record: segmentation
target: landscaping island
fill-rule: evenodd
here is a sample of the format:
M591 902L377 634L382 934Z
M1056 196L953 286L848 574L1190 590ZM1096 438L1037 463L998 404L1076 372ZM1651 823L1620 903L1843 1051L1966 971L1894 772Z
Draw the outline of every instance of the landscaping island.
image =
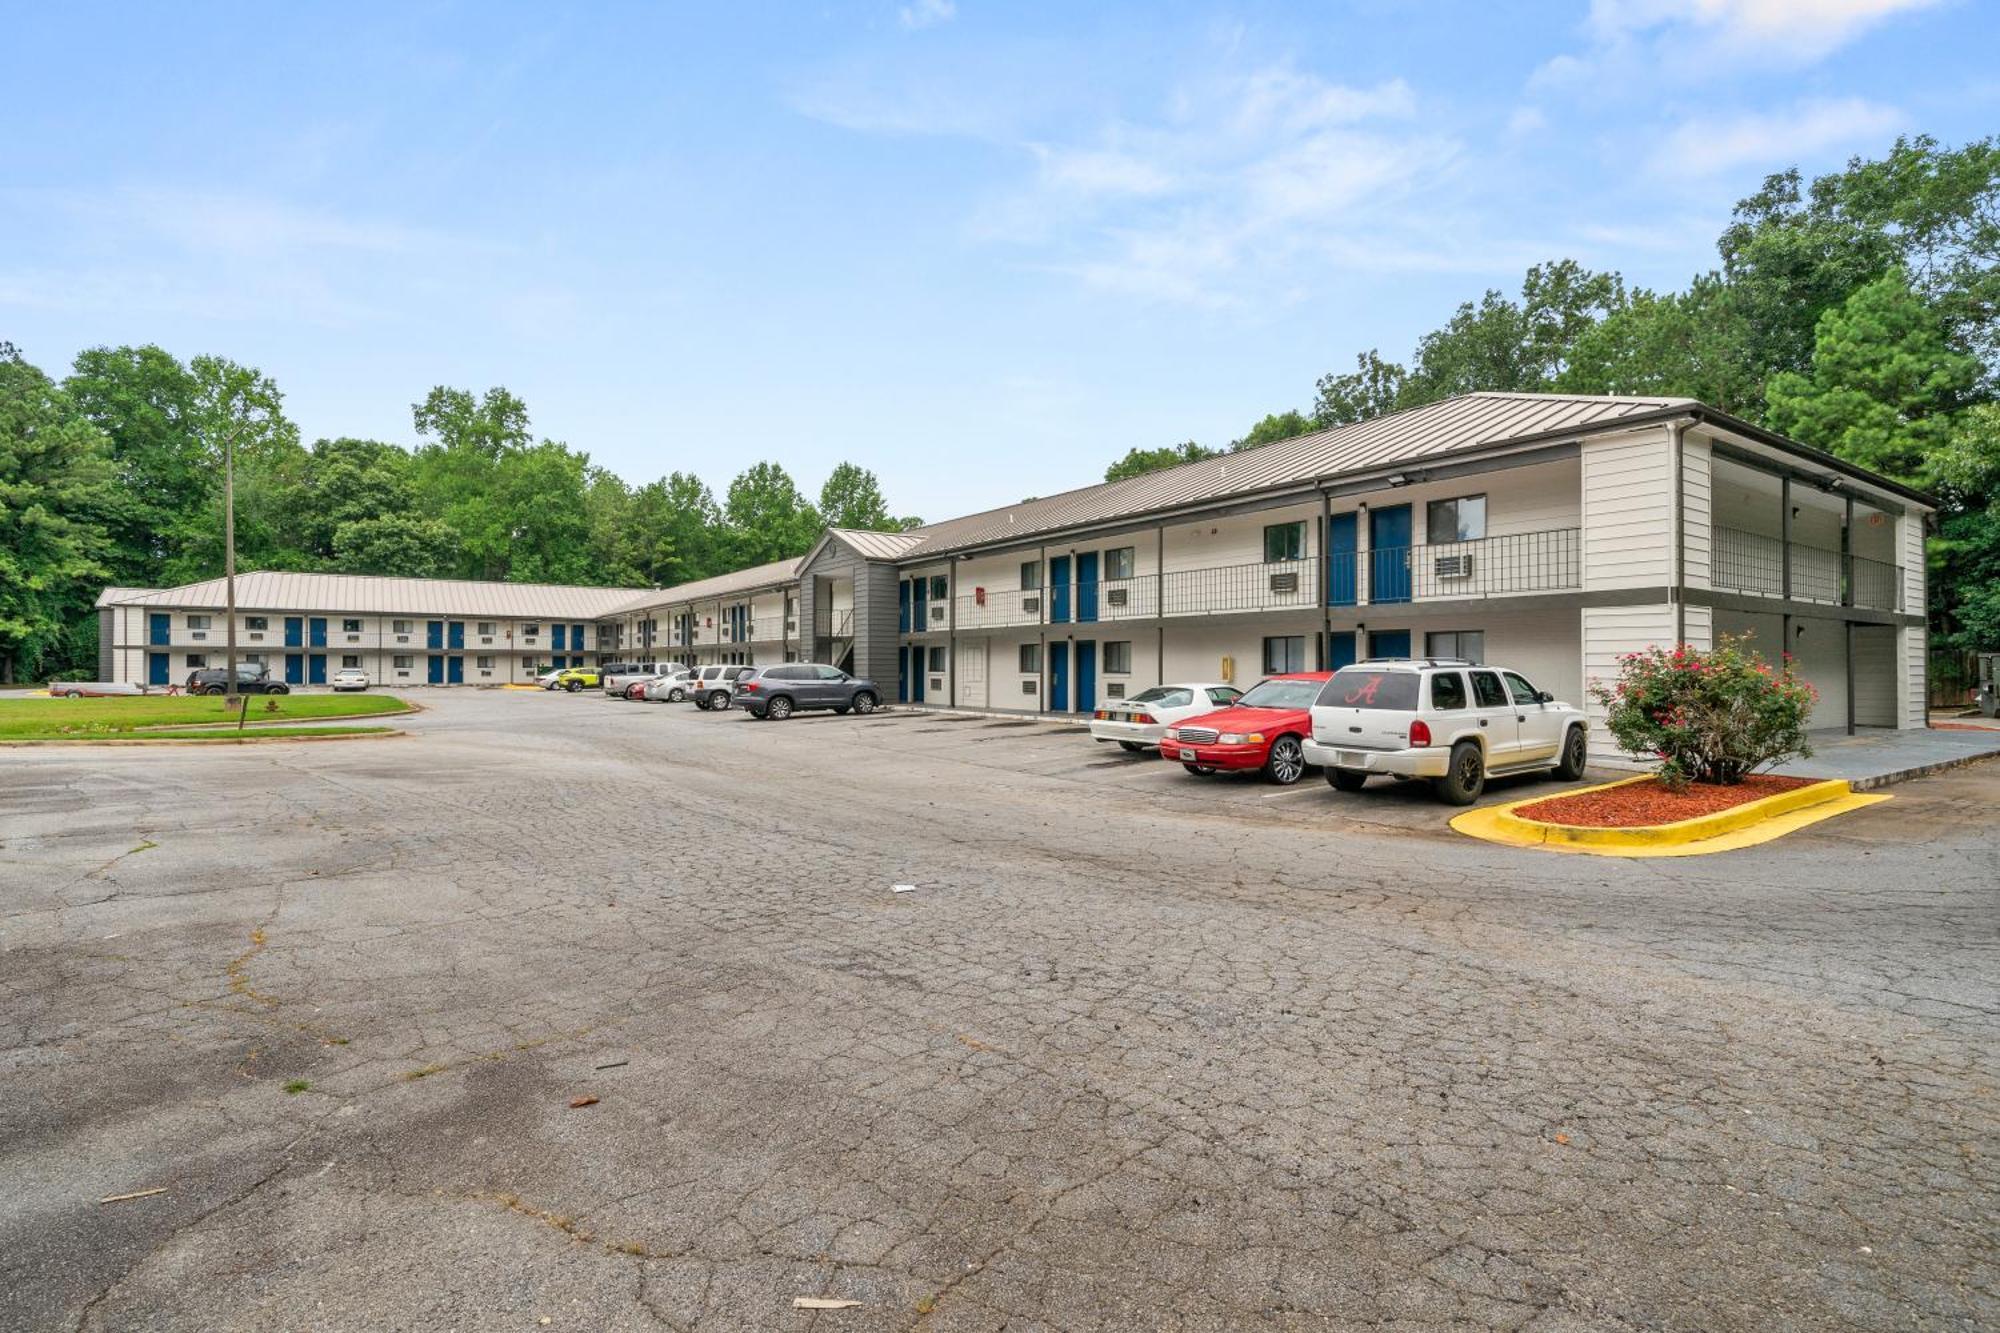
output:
M352 695L246 696L244 724L239 734L237 716L224 698L209 696L155 696L82 699L36 697L0 700L0 743L176 741L218 743L277 738L302 739L392 734L396 729L382 726L301 726L297 723L385 717L415 711L407 701L391 695L360 694Z
M1763 774L1747 777L1732 786L1690 784L1677 790L1653 778L1572 792L1511 807L1515 817L1547 824L1599 828L1623 828L1674 824L1723 811L1811 785L1812 779Z

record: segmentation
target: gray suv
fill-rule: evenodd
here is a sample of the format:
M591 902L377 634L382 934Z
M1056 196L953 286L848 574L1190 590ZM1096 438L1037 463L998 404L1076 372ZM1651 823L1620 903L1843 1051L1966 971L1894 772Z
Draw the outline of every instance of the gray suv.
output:
M880 692L872 680L853 677L829 664L791 663L750 669L735 682L732 702L757 718L784 719L801 710L830 709L838 713L872 713L880 702Z

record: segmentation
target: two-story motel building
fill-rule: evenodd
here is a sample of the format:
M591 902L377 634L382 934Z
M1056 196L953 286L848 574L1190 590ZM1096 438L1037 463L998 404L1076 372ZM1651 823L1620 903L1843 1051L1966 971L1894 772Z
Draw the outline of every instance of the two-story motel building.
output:
M831 661L877 679L898 700L935 706L1077 715L1165 680L1252 680L1274 671L1335 667L1365 656L1456 655L1509 664L1561 698L1584 702L1587 683L1614 676L1618 654L1656 643L1711 644L1719 634L1746 634L1770 658L1786 650L1820 693L1819 726L1918 727L1925 725L1925 495L1687 399L1477 393L1217 458L891 534L830 529L804 557L658 591L293 574L238 576L239 647L307 685L339 665L359 665L385 685L523 682L544 666L626 659L701 662ZM100 601L105 676L159 684L220 660L220 580L162 590L107 589Z

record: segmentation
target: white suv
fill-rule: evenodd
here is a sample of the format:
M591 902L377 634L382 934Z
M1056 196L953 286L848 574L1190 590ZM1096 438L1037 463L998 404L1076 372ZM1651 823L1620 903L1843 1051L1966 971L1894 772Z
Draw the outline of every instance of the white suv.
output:
M1581 777L1587 757L1587 718L1581 710L1539 690L1518 672L1454 659L1375 659L1338 670L1323 688L1310 712L1313 737L1303 745L1306 762L1321 765L1329 783L1342 791L1357 791L1370 775L1430 779L1437 796L1451 804L1466 805L1479 798L1489 775L1548 768L1563 781Z

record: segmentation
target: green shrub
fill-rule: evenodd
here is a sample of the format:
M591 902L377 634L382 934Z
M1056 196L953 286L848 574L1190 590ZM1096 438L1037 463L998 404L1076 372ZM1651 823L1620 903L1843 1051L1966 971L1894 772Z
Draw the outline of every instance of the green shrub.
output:
M1607 727L1623 750L1659 759L1658 778L1672 789L1693 782L1732 786L1750 774L1793 757L1810 756L1806 727L1818 692L1793 672L1789 654L1777 670L1746 646L1747 639L1723 635L1714 650L1704 651L1683 645L1620 655L1620 674L1614 685L1592 684L1592 694L1608 711Z

